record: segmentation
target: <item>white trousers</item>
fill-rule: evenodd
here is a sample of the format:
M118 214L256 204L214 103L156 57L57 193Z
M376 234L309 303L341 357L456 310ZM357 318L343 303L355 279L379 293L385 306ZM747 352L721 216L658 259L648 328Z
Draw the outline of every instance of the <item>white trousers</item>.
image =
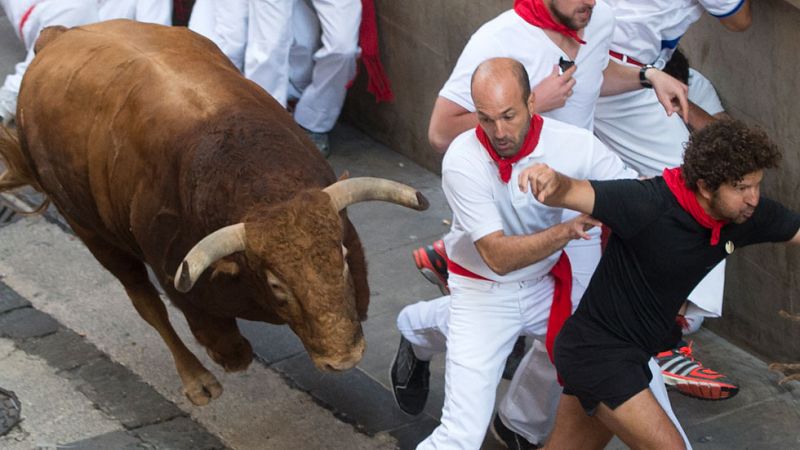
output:
M358 34L361 17L361 0L310 0L318 19L322 45L312 55L313 66L310 83L301 94L295 109L295 119L302 127L315 132L327 132L333 127L341 111L346 93L346 86L355 75L356 59L358 52ZM244 64L245 75L268 91L279 102L285 106L288 100L290 75L289 54L295 34L304 34L291 29L292 17L296 0L250 0L248 38ZM305 21L305 26L313 28L317 26L314 21Z
M683 121L677 114L667 116L653 89L642 89L617 95L599 98L595 111L595 124L594 133L629 166L644 176L660 176L664 168L676 167L681 164L684 147L689 138L689 132ZM702 310L690 309L688 320L700 326L704 317L717 317L721 316L724 285L725 261L723 261L702 280L687 298Z
M69 1L57 0L45 0L37 3L23 26L21 38L27 50L26 59L15 66L15 72L6 77L2 89L18 94L23 76L34 56L33 48L36 40L42 29L48 26L60 25L70 27L93 23L99 21L96 0L73 0ZM15 24L15 29L19 29L19 24Z
M197 0L192 10L188 26L192 30L213 41L230 60L238 70L243 71L245 50L247 45L249 4L247 0Z
M172 14L173 2L169 0L102 0L97 2L99 7L99 16L101 21L116 19L127 19L170 26L172 21Z
M400 312L397 322L399 331L411 343L418 358L428 360L438 353L447 351L445 400L440 427L417 448L478 449L483 439L493 411L496 388L506 359L518 334L542 336L545 332L552 296L552 282L548 276L534 291L528 294L528 288L497 286L494 294L478 290L478 300L466 303L473 308L453 307L449 296L409 305ZM562 390L557 381L556 372L541 341L535 340L531 349L522 361L498 409L501 420L511 429L533 443L543 443L552 429L555 413ZM573 309L577 306L600 257L599 241L576 241L567 248L573 268ZM687 448L691 447L671 408L662 376L655 360L649 362L653 377L650 387L655 396L684 438ZM494 332L494 327L482 329L489 314L502 330ZM451 280L469 286L477 281L451 275ZM496 312L501 296L507 308ZM451 330L454 324L461 329L454 335ZM455 321L450 317L455 313L459 318ZM453 344L459 349L453 354ZM480 302L488 302L485 309Z

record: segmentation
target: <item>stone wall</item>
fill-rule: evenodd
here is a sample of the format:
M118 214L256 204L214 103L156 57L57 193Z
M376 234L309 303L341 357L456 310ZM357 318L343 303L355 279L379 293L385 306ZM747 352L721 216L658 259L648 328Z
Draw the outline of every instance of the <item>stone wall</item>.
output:
M800 72L800 0L761 0L753 2L753 27L744 33L728 33L714 18L707 17L696 23L681 43L693 64L714 82L726 108L733 116L765 128L784 150L784 164L779 170L768 173L763 192L800 211L800 118L800 82L797 77ZM483 23L513 5L511 0L472 1L468 0L376 0L383 60L397 98L393 103L376 105L372 96L365 93L362 73L346 104L345 118L376 138L433 171L440 171L441 157L427 144L427 127L432 107L439 90L448 76L469 36ZM776 245L737 250L728 265L724 320L706 321L710 328L764 356L777 359L796 359L800 351L800 326L777 316L780 309L800 313L800 250Z
M728 33L714 18L706 17L694 25L681 42L691 64L713 81L727 111L734 117L764 128L784 152L782 167L766 174L762 192L796 210L800 210L800 104L797 100L800 93L800 1L762 0L753 3L753 26L743 33ZM739 250L728 261L723 320L708 321L711 329L763 355L778 359L796 359L800 353L800 326L778 316L779 310L800 313L800 250L780 245L766 245Z

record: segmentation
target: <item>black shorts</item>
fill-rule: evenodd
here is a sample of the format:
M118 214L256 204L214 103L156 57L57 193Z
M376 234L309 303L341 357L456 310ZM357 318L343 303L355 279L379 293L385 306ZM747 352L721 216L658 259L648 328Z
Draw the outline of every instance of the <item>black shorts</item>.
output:
M632 397L648 387L652 377L648 364L651 355L634 345L618 339L596 325L579 320L573 316L567 321L556 339L554 351L555 365L564 385L564 394L576 396L588 415L593 415L601 402L610 408L615 409Z

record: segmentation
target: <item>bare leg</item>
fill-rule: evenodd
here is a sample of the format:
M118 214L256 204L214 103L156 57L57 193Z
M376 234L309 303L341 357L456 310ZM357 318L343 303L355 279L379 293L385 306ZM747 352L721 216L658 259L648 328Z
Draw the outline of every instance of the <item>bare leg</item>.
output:
M601 422L595 417L588 416L581 405L577 397L570 395L562 394L556 415L554 429L544 449L557 450L580 450L603 449L613 436L612 432Z
M613 410L602 404L598 406L596 417L601 421L626 444L632 448L647 450L665 450L669 449L684 450L685 446L683 438L658 403L648 387L637 394L618 407Z
M70 225L100 263L121 282L139 315L159 333L172 355L186 395L194 405L204 405L222 393L222 387L216 379L187 348L170 324L166 308L157 291L150 282L144 264L140 261L130 256L125 252L116 248L92 232L70 221Z

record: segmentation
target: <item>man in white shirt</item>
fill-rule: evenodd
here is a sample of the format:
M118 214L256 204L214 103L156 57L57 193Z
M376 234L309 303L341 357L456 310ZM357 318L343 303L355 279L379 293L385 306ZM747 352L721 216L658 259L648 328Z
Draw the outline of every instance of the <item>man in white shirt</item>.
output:
M100 21L116 19L127 19L141 22L158 24L168 26L172 25L172 16L173 2L170 0L98 0L99 16Z
M599 98L595 114L595 134L629 165L644 176L660 175L662 169L680 165L684 146L689 137L690 128L701 129L712 117L694 102L690 103L689 126L677 117L665 115L654 92L650 90L640 90ZM611 50L612 59L632 67L646 68L651 65L661 68L670 60L682 35L706 12L717 18L728 30L741 31L750 25L750 0L656 0L648 2L633 0L609 0L614 9L616 24ZM691 357L691 346L682 346L659 356L659 362L665 369L665 379L686 394L705 399L715 400L729 398L738 393L738 388L724 376L704 367ZM684 314L688 324L699 327L704 317L719 317L722 310L725 264L723 260L690 294ZM699 102L698 89L703 82L695 80L694 97ZM717 105L706 105L709 109L717 109ZM699 377L693 377L693 372L701 373ZM690 85L690 101L693 90Z
M16 115L17 98L23 75L34 56L34 44L41 30L48 26L60 25L68 27L81 25L98 21L97 0L0 0L0 4L26 49L27 53L25 60L15 65L15 72L7 76L0 90L0 120L3 124L8 125L13 122Z
M608 53L614 22L611 9L603 2L576 0L561 2L516 1L514 10L502 14L479 29L468 42L450 78L440 93L433 110L428 137L434 147L443 151L457 135L479 123L469 92L469 78L479 63L493 56L505 56L520 60L528 72L536 97L536 111L547 117L552 117L591 130L595 103L599 95L641 88L640 71L609 62ZM510 428L532 442L542 442L552 425L554 408L559 394L553 367L542 353L542 346L535 342L533 351L527 354L512 382L510 392L501 403L498 426ZM433 354L443 351L449 312L449 298L445 297L428 302L421 302L405 308L398 318L398 329L414 346L414 352L421 362L429 360ZM568 247L576 286L586 285L600 257L599 231L591 230L592 240L574 241ZM670 113L676 110L670 99L685 95L685 86L657 70L648 70L643 74L651 80L664 99L664 105ZM405 381L393 386L396 398L413 390L404 389ZM574 61L575 65L559 74L560 59ZM398 402L405 412L418 413L422 406L407 408L399 397ZM543 12L550 21L549 28L540 27ZM522 39L530 45L512 45ZM549 380L549 385L537 382L537 378ZM412 402L424 405L424 398ZM664 394L665 410L670 408ZM411 382L423 376L415 374ZM658 366L653 362L652 367L657 372ZM575 36L567 35L570 29Z

